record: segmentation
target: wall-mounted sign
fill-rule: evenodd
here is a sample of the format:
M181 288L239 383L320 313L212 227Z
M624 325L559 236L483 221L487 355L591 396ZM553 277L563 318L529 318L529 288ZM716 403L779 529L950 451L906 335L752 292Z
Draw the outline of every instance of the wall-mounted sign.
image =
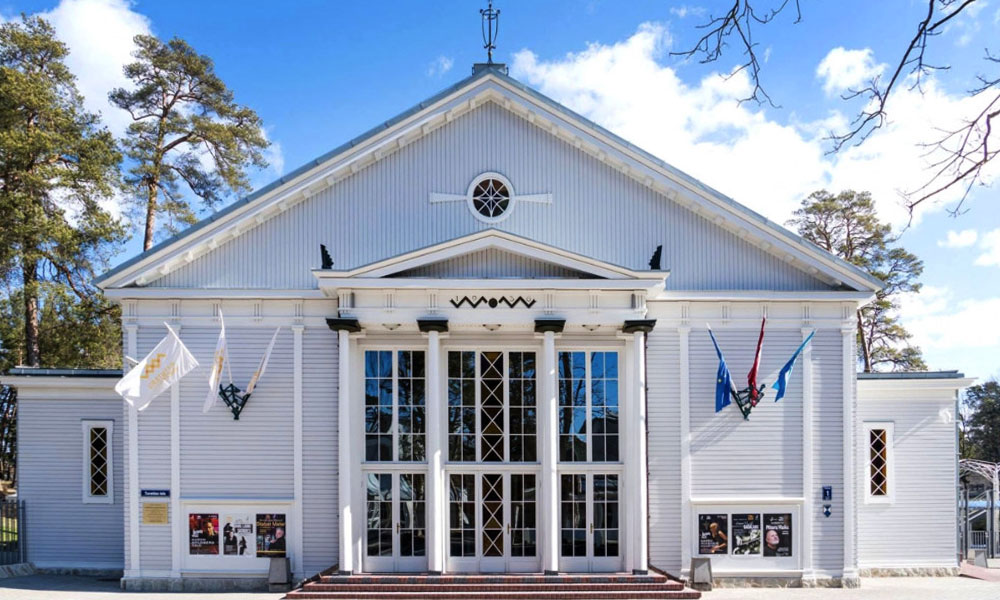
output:
M161 498L170 497L170 489L140 489L140 497L154 497Z
M698 554L728 554L728 526L729 518L727 514L698 514Z
M144 502L142 505L142 525L168 525L168 503L164 502Z
M219 555L219 517L217 513L212 514L202 513L190 513L189 518L189 555Z
M257 544L257 557L286 557L286 521L285 514L269 513L269 514L256 514Z
M792 556L792 515L788 513L780 514L764 514L764 537L763 556L786 557Z
M832 486L822 486L822 501L832 501L833 495L832 490Z
M732 544L733 548L732 554L737 555L759 555L761 551L761 514L734 514L732 517L732 526L731 535L733 540Z

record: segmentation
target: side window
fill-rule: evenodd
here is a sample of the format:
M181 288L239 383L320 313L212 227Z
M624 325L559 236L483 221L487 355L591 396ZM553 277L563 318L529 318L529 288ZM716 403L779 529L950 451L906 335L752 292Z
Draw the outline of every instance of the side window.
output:
M870 503L890 503L894 500L893 461L893 423L865 423L866 461L867 465L866 478L866 501Z
M83 456L82 491L82 503L105 503L110 504L114 502L112 449L113 429L113 421L107 420L98 421L86 420L82 422L82 452Z
M425 460L425 356L423 351L401 350L366 350L365 355L365 460L369 462L386 462L391 461L420 462Z

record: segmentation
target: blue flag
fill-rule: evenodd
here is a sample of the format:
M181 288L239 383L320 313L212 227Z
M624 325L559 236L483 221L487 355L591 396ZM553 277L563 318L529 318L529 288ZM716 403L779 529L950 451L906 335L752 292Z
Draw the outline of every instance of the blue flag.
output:
M779 372L778 379L771 387L777 391L775 397L775 402L779 401L785 394L788 376L791 372L794 364L797 358L806 345L810 342L816 331L812 331L796 350L792 356L786 363Z
M716 412L720 411L726 406L730 405L730 392L733 388L732 378L721 351L710 327L709 326L708 330L719 359L719 364L717 373L716 396Z

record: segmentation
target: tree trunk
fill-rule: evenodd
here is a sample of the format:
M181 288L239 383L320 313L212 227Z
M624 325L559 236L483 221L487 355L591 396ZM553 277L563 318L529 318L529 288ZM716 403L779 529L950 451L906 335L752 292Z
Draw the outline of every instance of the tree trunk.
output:
M157 192L158 188L155 182L150 182L148 188L147 205L145 227L143 247L143 251L147 251L153 246L153 238L155 227L156 208L158 197Z
M26 258L22 260L22 271L24 302L24 326L25 366L40 367L39 318L38 310L37 261Z
M862 351L864 367L863 370L866 374L872 372L872 366L870 352L863 325L861 310L858 310L856 314L857 316L857 326L860 346Z

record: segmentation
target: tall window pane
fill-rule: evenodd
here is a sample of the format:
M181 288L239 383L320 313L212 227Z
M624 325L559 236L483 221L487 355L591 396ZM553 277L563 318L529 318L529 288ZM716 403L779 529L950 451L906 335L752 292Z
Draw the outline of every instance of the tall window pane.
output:
M423 351L398 351L397 356L398 405L397 410L399 461L425 461L425 355Z
M504 352L480 352L480 428L481 460L485 462L499 462L505 460L504 445L505 422L504 407Z
M426 499L425 480L425 474L399 474L400 487L399 491L400 499L400 556L426 556L426 531L425 508Z
M90 495L97 497L107 497L109 484L108 466L108 429L103 427L91 427L90 432L89 444L90 448Z
M887 433L886 429L874 429L869 429L869 463L870 467L869 478L871 496L887 496L889 490L888 485L888 460Z
M587 440L586 389L586 352L560 352L558 356L559 402L559 460L566 462L585 462L587 458L586 446Z
M393 461L392 427L393 407L392 351L365 351L365 443L366 461Z
M392 556L392 478L391 474L368 473L367 478L366 502L367 506L367 556Z
M448 429L449 436L448 455L450 461L476 461L476 388L475 365L476 353L472 351L449 351L448 356Z
M562 474L560 478L560 490L561 498L560 507L561 557L587 556L587 540L586 505L587 499L586 474Z
M618 354L614 352L593 352L591 356L591 410L592 440L592 461L597 462L614 462L619 460L618 428L619 420L618 375Z
M514 462L533 462L537 460L537 448L536 439L537 417L535 377L535 352L510 352L509 357L509 365L508 380L510 413L509 417L510 431L510 460Z
M475 526L476 497L475 490L475 475L469 474L452 474L449 478L449 519L450 541L450 555L454 557L471 557L476 555Z

